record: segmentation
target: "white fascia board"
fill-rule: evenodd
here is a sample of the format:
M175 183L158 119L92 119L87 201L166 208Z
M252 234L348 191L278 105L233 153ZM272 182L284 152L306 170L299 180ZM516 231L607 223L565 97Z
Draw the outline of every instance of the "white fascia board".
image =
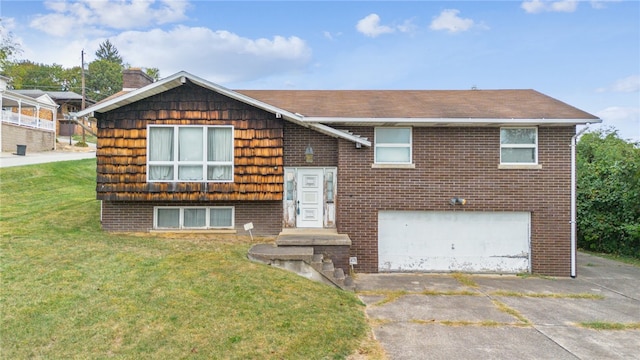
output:
M330 136L334 137L338 137L352 142L361 144L367 147L371 147L371 142L366 139L346 133L343 131L335 129L323 124L315 123L311 123L313 124L309 124L311 128L317 131Z
M105 112L129 104L182 85L187 78L192 82L198 85L234 99L276 114L276 112L303 126L309 126L302 121L302 117L268 104L259 101L188 73L182 71L168 77L110 100L97 104L77 113L78 118L94 112Z
M182 85L188 79L192 82L198 85L244 103L261 109L279 116L284 119L304 127L311 128L328 135L341 138L362 144L366 146L371 146L369 141L353 136L325 125L319 126L321 124L311 124L305 121L303 116L299 114L295 114L229 89L183 71L173 75L128 93L104 102L97 104L77 113L75 117L81 117L89 115L95 112L105 112L129 104Z
M42 107L54 111L59 107L49 96L45 94L46 97L37 98L35 99L31 97L13 92L8 90L2 92L2 99L5 99L15 101L16 103L20 102L20 103L29 107ZM3 100L3 106L8 106Z
M241 102L261 109L274 114L279 114L283 117L293 122L303 126L308 126L302 119L302 115L295 114L266 103L229 89L222 86L192 75L188 75L189 80L201 86Z
M432 125L484 125L486 126L491 125L495 126L502 125L576 125L592 123L601 123L602 119L511 119L489 118L352 118L330 117L305 117L304 120L308 122L330 124L343 124L341 123L368 125L369 124L394 124L403 125L407 124Z
M81 117L89 115L95 112L100 112L100 113L112 110L157 94L179 86L182 84L181 79L187 73L180 72L171 76L130 92L109 100L99 103L89 107L84 110L77 112L76 116Z
M47 94L44 94L37 98L37 100L42 104L40 105L51 109L56 109L60 106ZM48 105L50 106L45 106Z

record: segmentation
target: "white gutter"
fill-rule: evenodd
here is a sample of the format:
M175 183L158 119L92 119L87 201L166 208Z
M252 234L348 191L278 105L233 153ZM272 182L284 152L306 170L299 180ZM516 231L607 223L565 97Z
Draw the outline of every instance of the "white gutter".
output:
M316 117L311 116L304 117L304 121L308 122L330 124L340 124L342 123L355 124L361 123L362 125L377 124L395 124L399 125L412 124L427 124L439 126L444 125L524 125L576 125L590 123L600 123L601 119L580 119L576 118L572 119L531 119L509 118L413 118L371 118L327 117Z
M571 218L570 222L571 226L571 237L570 241L571 245L571 271L570 276L574 279L577 275L577 263L576 259L577 253L577 210L576 205L577 201L576 196L577 189L576 172L576 152L577 138L585 132L590 124L588 122L585 127L577 133L571 138Z

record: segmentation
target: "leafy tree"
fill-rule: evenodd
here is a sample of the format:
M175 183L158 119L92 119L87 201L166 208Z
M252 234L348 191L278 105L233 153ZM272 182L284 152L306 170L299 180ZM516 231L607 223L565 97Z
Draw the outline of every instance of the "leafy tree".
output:
M72 91L81 95L82 91L82 84L81 77L82 79L81 69L80 65L69 69L64 69L63 74L63 80L62 87L63 91Z
M6 64L10 61L12 57L18 54L22 51L19 44L14 40L12 33L5 28L2 22L2 18L0 18L0 71L3 71Z
M160 76L160 72L158 68L146 68L146 74L150 76L155 81L159 80Z
M122 88L122 67L117 63L106 60L95 60L89 64L86 76L86 93L88 97L98 101L103 99L121 90Z
M3 74L13 79L12 85L14 89L38 89L46 91L58 91L63 90L63 84L76 81L76 80L69 77L73 75L68 72L60 65L55 64L49 65L34 63L26 60L15 62L7 62L4 67Z
M13 79L13 89L39 89L45 91L71 91L82 94L82 71L80 66L66 69L56 64L50 65L34 63L28 60L14 61L9 61L8 57L19 52L17 46L2 28L0 22L0 58L1 74ZM118 92L122 89L122 71L125 65L115 46L107 40L100 45L96 53L97 59L89 64L88 70L85 74L85 91L87 98L99 101ZM146 73L156 80L159 78L159 70L155 68L147 68Z
M577 183L578 187L577 196L578 217L577 221L578 235L578 246L587 250L640 257L640 143L630 143L619 138L616 131L609 130L589 133L582 136L577 147Z
M123 64L123 60L118 51L116 47L107 39L99 45L99 49L95 53L97 60L104 60L112 62L118 64L122 66Z

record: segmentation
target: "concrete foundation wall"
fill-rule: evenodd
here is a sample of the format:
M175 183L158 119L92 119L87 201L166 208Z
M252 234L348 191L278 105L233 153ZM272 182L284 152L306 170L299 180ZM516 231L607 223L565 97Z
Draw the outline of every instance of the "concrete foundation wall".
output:
M55 150L55 133L50 131L21 126L3 122L1 125L1 150L4 152L16 152L17 148L17 145L27 145L27 152L31 151L35 152Z

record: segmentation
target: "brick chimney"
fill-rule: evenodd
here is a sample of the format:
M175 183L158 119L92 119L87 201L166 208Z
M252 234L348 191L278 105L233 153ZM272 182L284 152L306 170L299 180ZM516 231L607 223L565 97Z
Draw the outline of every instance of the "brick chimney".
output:
M150 84L154 82L153 78L152 78L139 68L131 68L123 70L123 91L132 91Z

